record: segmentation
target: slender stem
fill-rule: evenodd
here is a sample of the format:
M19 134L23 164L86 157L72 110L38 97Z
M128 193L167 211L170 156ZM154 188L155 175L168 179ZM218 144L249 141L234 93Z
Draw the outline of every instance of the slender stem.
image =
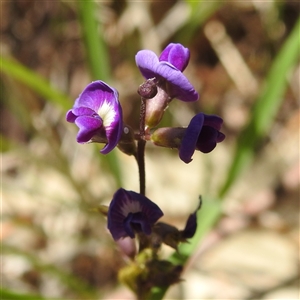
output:
M140 128L139 126L140 134L140 138L144 140L145 134L145 122L146 106L146 99L142 97L141 98L140 116Z
M145 180L146 182L145 173L145 163L144 154L146 141L141 139L138 142L138 146L137 159L139 171L140 187L140 193L141 195L145 195Z
M140 125L139 132L140 130L139 136L137 154L136 158L138 166L139 171L140 187L140 194L145 195L146 182L145 171L145 147L146 143L145 138L145 119L146 105L146 101L142 96L141 100L140 117Z

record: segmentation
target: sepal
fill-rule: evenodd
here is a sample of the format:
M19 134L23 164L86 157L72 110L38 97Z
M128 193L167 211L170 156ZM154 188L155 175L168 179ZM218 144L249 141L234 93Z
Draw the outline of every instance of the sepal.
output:
M126 125L125 127L124 125L123 131L121 137L117 146L119 150L128 155L134 155L135 157L137 150L136 143L133 130L130 126Z
M190 214L190 215L186 223L184 230L180 231L180 241L182 242L186 242L186 240L193 237L196 231L197 227L197 212L201 209L202 205L202 198L200 195L199 200L199 204L197 208L194 213Z
M176 149L180 147L182 139L186 130L186 128L180 127L162 127L164 128L159 128L154 131L151 136L151 141L157 146L165 147L173 149L175 148Z
M146 101L145 124L147 128L153 128L157 126L160 122L164 114L164 113L172 99L168 94L165 89L158 85L157 88L157 94L152 98L146 100Z
M118 274L118 277L121 282L129 287L136 295L138 299L148 299L150 292L153 287L167 287L173 284L177 283L181 281L180 276L183 269L181 265L175 265L168 261L164 260L159 260L156 256L151 249L145 249L144 251L140 252L136 258L136 260L120 270Z

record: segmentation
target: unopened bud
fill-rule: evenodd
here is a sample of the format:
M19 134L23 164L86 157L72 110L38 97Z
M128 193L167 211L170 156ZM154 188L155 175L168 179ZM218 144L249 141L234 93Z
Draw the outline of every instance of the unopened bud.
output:
M144 83L139 86L138 90L138 94L145 99L150 99L154 97L157 93L157 91L156 78L153 78L146 80Z

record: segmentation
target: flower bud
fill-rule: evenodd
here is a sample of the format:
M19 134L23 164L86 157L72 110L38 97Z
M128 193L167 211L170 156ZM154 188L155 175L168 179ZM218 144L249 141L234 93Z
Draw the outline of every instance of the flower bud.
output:
M144 83L139 86L138 90L138 94L145 99L149 99L155 97L155 96L157 93L156 79L154 78L153 78L146 80Z
M163 222L160 222L156 223L153 229L152 239L152 243L156 248L160 247L162 243L166 244L167 245L176 250L177 250L179 242L180 242L180 231L175 227L169 224Z
M170 148L177 148L179 151L179 156L182 161L186 163L191 162L195 150L201 151L203 153L209 153L216 147L217 143L221 142L225 139L225 135L219 131L221 127L223 120L219 117L215 115L208 115L201 113L199 113L192 118L187 128L158 128L151 136L151 140L155 145Z
M146 100L145 125L149 128L153 128L158 125L162 118L164 114L164 113L172 99L169 96L165 89L164 90L161 86L157 86L157 94L152 98Z

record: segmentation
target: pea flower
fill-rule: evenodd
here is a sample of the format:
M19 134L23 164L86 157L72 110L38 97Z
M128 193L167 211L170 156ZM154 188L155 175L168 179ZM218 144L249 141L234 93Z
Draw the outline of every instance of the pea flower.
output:
M217 143L221 142L225 139L225 135L219 131L223 122L223 121L219 116L213 115L207 115L203 113L199 113L192 118L187 128L182 127L172 128L159 128L151 135L151 139L154 145L171 148L178 148L180 159L186 163L191 162L195 150L198 150L204 153L209 153L216 147Z
M87 86L75 101L73 108L68 111L66 115L66 120L69 122L74 123L79 127L79 131L77 135L77 142L80 143L95 142L106 143L105 147L99 152L106 154L113 150L119 142L123 130L122 115L122 109L118 97L118 92L107 84L99 80L90 83Z
M155 53L149 50L141 50L136 55L136 63L145 79L156 78L167 82L167 92L170 97L179 99L186 102L194 101L198 100L199 96L192 85L182 73L187 66L190 58L190 54L189 49L184 47L180 44L170 43L162 52L158 59Z
M114 195L109 207L107 216L108 220L108 228L115 241L127 237L134 238L136 233L143 233L147 235L150 235L152 231L152 227L158 219L162 217L163 213L159 207L149 199L142 195L132 191L128 191L122 188L119 188Z
M182 73L188 64L190 56L189 50L180 44L175 44L171 43L166 47L158 58L155 53L149 50L141 50L136 55L136 63L142 74L146 78L146 85L150 80L154 82L157 88L157 93L151 99L147 99L146 104L145 123L146 127L151 128L157 126L163 116L164 112L173 98L177 98L182 101L189 102L198 100L199 96L192 85Z
M219 131L223 122L222 118L218 116L214 115L207 115L200 113L193 117L188 126L182 140L179 151L179 155L180 159L186 163L188 163L192 161L191 157L196 149L204 153L208 153L212 151L216 147L217 143L221 142L225 139L225 135Z

